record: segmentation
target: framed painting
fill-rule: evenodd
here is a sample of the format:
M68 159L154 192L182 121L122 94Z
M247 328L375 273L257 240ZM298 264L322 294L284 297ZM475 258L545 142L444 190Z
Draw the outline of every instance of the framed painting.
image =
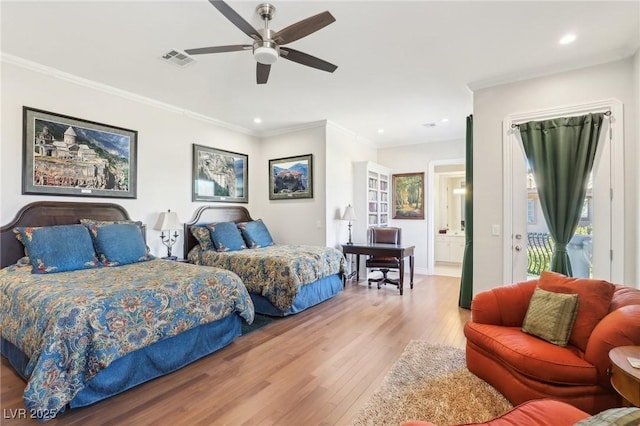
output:
M192 201L230 202L243 203L248 203L248 155L222 150L200 145L193 144L193 180Z
M394 201L392 219L424 219L425 215L424 200L424 172L414 173L396 174L392 175L392 184Z
M313 198L313 163L312 154L269 160L269 199L273 200Z
M137 131L127 129L27 107L23 107L23 143L22 194L29 194L91 197L136 198L137 148Z

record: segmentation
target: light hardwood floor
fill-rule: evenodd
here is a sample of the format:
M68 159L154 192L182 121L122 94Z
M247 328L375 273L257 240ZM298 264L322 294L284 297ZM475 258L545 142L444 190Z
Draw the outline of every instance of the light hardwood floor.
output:
M387 286L379 290L367 287L366 282L348 282L344 291L334 298L295 316L276 320L267 326L235 340L231 345L172 374L157 379L89 407L69 411L48 422L47 425L123 425L127 424L182 425L347 425L383 380L384 376L412 338L464 348L463 324L470 318L470 311L458 308L459 278L439 276L416 276L414 290L405 289L404 295L400 296L395 286ZM24 409L22 394L25 385L3 358L1 366L0 423L4 425L37 424L36 420L11 418L16 409Z

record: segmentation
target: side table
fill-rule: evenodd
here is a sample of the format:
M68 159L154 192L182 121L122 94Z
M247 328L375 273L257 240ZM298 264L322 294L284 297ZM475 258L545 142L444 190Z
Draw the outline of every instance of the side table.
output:
M612 349L609 353L609 357L612 363L610 380L613 387L623 399L624 405L629 406L631 405L640 406L640 369L632 367L627 358L629 357L636 358L640 358L640 346L623 346Z

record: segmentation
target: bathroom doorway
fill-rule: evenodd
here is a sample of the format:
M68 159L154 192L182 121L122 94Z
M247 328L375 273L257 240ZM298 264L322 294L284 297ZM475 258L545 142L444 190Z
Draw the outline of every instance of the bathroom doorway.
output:
M465 176L465 159L460 159L433 161L430 166L429 193L429 223L430 235L428 247L430 248L428 257L429 269L433 275L440 275L460 277L461 276L465 242L464 227L464 198Z

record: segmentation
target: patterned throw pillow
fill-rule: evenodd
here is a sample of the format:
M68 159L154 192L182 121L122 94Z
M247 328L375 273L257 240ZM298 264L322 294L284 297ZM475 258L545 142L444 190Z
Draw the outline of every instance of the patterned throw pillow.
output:
M576 320L569 341L569 343L585 351L590 335L600 321L608 314L610 305L615 288L613 284L602 280L568 277L555 272L546 271L540 276L539 287L544 290L556 293L577 294L579 297Z
M640 408L636 407L625 407L623 408L614 408L606 410L588 418L580 421L573 426L635 426L640 425Z
M271 236L266 226L261 219L255 220L256 221L238 223L237 225L249 248L258 248L270 246L274 244Z
M13 230L17 237L24 245L32 267L32 273L44 274L100 267L88 230L83 225L59 225L47 227L18 227Z
M95 223L87 226L90 231L97 252L100 260L105 267L118 266L155 259L148 251L142 234L138 225L131 223L118 224L112 223L100 225Z
M205 226L195 226L191 228L191 232L198 242L202 250L215 250L214 244L211 238L210 230Z
M218 252L233 251L247 248L240 232L235 223L231 222L220 222L222 223L209 224L205 226L210 230L211 237Z
M569 294L555 293L536 288L529 304L522 327L522 331L529 334L534 335L559 346L567 346L577 313L578 294Z

